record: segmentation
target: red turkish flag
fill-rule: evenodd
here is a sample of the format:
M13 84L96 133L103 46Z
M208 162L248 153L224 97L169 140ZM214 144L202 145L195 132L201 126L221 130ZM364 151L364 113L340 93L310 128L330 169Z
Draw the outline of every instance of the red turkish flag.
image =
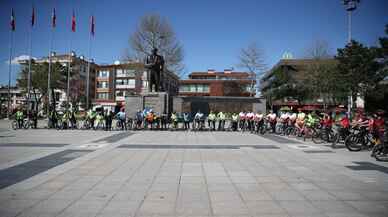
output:
M12 8L11 15L11 19L10 23L11 31L15 31L16 27L15 17L14 12L14 11Z
M52 28L55 28L56 26L56 12L55 8L53 8L52 17Z
M95 21L94 16L91 16L91 33L93 37L95 34Z
M72 32L75 32L76 30L76 19L74 11L73 10L72 19L72 24L71 28Z

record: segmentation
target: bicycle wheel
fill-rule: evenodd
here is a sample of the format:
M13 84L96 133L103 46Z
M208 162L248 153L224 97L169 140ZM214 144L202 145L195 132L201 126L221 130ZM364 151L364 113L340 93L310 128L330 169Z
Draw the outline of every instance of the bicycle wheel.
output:
M275 133L278 135L282 134L283 132L283 126L281 125L277 125L275 129Z
M24 129L29 129L31 126L31 124L29 120L25 120L27 121L24 121L23 125Z
M18 125L17 121L13 120L15 121L12 121L11 126L13 130L17 130L18 129Z
M359 136L354 134L350 134L345 140L345 145L348 149L350 151L361 151L362 147L362 142Z
M324 136L323 135L325 134L317 130L313 130L311 137L312 135L312 141L316 144L320 144L324 142L324 138L323 140Z
M377 161L382 161L387 162L388 160L388 147L383 145L384 144L379 144L375 146L374 145L371 156L376 158Z
M337 148L337 144L339 141L339 137L340 139L339 133L335 133L333 136L333 140L331 146L333 148Z

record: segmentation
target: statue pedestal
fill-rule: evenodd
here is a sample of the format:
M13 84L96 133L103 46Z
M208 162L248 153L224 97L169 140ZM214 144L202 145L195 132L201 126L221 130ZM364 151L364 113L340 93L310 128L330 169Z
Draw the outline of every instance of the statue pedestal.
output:
M151 109L155 112L159 114L168 113L170 112L170 103L169 94L165 92L145 92L137 96L130 96L126 97L126 112L129 117L134 117L136 113L138 110Z

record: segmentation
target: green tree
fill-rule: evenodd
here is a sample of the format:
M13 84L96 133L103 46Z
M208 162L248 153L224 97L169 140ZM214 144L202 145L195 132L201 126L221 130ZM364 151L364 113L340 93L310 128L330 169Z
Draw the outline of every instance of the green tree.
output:
M335 57L338 61L337 69L341 76L341 79L336 82L341 82L344 88L347 93L351 93L354 99L355 99L357 93L361 93L363 95L368 91L373 90L376 86L384 77L383 73L381 71L382 64L377 61L379 50L378 48L369 48L354 40L342 49L338 49L338 53Z
M31 62L31 96L34 100L37 106L41 103L43 97L47 96L48 92L48 86L47 88L48 80L48 63L39 63ZM52 89L61 89L65 86L66 80L66 67L57 62L52 64L51 78L50 84ZM22 67L18 77L17 82L18 86L27 92L28 86L28 65L22 65Z

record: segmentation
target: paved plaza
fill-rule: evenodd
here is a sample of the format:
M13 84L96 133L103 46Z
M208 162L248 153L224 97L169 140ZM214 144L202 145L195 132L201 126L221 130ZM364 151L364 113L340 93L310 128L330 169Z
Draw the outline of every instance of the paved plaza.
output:
M378 162L371 158L369 152L351 153L344 148L334 149L328 146L300 141L296 139L271 135L262 136L238 132L207 132L115 131L111 132L97 131L62 131L42 129L34 130L8 130L9 122L0 121L0 217L128 217L181 216L280 217L388 217L388 163Z

